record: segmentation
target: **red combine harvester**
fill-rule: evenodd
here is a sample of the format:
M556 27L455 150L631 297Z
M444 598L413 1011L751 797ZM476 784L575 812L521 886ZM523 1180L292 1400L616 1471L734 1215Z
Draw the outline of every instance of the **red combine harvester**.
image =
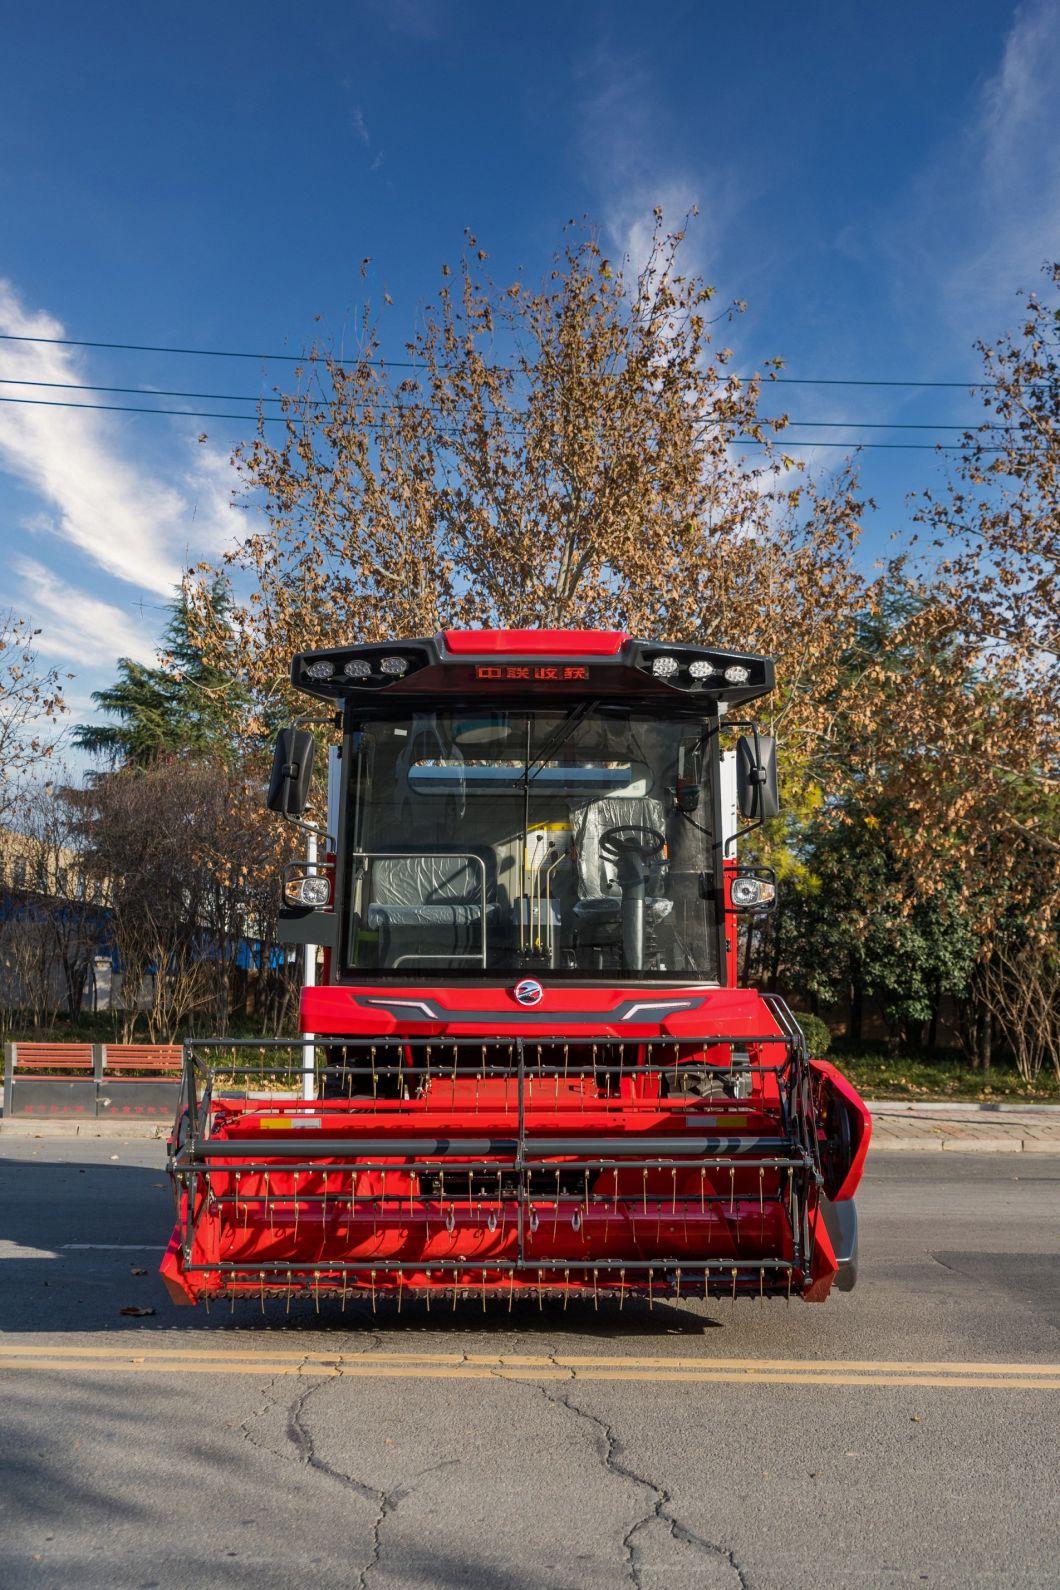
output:
M824 1297L854 1284L857 1246L854 1201L870 1137L870 1114L836 1068L808 1056L801 1030L781 998L737 985L738 925L769 909L776 887L770 873L738 864L737 836L778 812L774 742L735 711L774 687L771 660L684 644L645 643L616 632L446 631L436 638L302 653L292 663L294 685L335 707L343 738L329 760L329 830L320 859L287 869L281 938L325 949L323 985L303 989L299 1042L257 1043L244 1069L230 1039L186 1045L183 1105L170 1147L179 1218L161 1271L175 1300L385 1297L527 1296ZM279 738L268 805L303 828L313 754L311 733L289 728Z

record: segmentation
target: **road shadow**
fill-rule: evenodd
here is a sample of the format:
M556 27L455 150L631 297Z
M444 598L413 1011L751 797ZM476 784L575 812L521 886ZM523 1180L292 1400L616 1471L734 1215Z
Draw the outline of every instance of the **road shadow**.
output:
M485 1310L480 1293L472 1290L453 1301L449 1292L426 1299L378 1296L374 1311L368 1299L309 1299L249 1299L187 1308L173 1304L156 1271L174 1222L174 1205L168 1179L163 1170L109 1160L102 1163L0 1156L0 1333L88 1331L143 1335L178 1329L183 1333L344 1333L494 1335L499 1331L546 1337L558 1332L600 1340L702 1335L722 1326L717 1297L706 1303L693 1287L681 1301L607 1297L561 1300L533 1294L514 1297L487 1294ZM124 1309L150 1310L139 1314L122 1314Z

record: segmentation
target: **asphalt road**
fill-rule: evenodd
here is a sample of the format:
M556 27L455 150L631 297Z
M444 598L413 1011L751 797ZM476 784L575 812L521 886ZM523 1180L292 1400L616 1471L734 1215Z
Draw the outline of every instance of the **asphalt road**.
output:
M333 1308L201 1313L172 1308L153 1272L172 1211L157 1142L5 1140L0 1153L0 1585L26 1587L313 1587L496 1586L503 1590L634 1585L644 1590L747 1586L1060 1585L1060 1157L888 1156L873 1161L861 1200L862 1274L857 1290L819 1307L781 1302L609 1308L522 1305L380 1312ZM123 1307L154 1308L153 1315L122 1316Z

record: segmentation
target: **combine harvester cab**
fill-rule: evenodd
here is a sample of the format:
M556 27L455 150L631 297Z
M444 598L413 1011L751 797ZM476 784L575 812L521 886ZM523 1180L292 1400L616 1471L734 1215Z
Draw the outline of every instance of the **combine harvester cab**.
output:
M857 1242L853 1199L869 1144L870 1115L836 1068L809 1057L800 1028L780 998L737 986L738 926L771 906L776 881L734 858L737 835L777 813L775 746L737 710L774 686L770 660L688 645L644 643L617 632L447 632L434 639L302 653L292 663L294 685L337 708L343 737L329 764L329 829L320 858L287 869L280 934L286 943L324 947L322 985L307 975L298 1042L199 1041L186 1045L183 1103L170 1146L179 1217L161 1272L175 1300L380 1298L535 1297L798 1297L816 1302L855 1281ZM268 804L303 827L313 756L312 735L291 728L280 735Z

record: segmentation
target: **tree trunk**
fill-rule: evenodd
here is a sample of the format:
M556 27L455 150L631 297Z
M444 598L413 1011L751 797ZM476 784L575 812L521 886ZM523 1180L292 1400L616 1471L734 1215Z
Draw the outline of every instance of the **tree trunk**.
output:
M851 985L850 992L850 1005L848 1021L848 1039L852 1042L860 1042L862 1038L863 1022L863 992L859 980L854 980Z
M993 1014L988 1004L984 1004L981 1010L979 1030L978 1058L979 1068L985 1073L989 1073L991 1069L993 1041Z
M941 994L937 988L933 994L931 1015L928 1023L926 1037L926 1048L931 1054L936 1050L941 1006Z

